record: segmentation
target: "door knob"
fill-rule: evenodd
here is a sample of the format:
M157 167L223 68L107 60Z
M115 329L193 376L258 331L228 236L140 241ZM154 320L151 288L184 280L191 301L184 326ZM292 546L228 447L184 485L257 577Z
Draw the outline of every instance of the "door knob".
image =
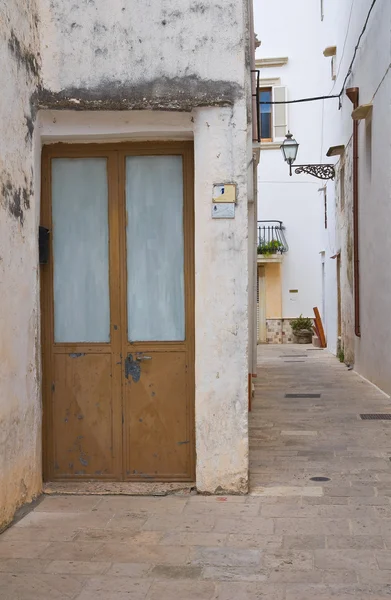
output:
M140 355L142 356L138 355L140 356L136 356L136 360L139 361L152 360L152 357L150 356Z

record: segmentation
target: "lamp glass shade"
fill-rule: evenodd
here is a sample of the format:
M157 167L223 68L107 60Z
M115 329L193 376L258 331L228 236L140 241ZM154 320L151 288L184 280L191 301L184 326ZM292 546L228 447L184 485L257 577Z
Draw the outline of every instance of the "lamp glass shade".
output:
M299 145L296 140L292 136L292 134L288 133L283 143L280 147L285 161L289 163L293 163L296 159Z

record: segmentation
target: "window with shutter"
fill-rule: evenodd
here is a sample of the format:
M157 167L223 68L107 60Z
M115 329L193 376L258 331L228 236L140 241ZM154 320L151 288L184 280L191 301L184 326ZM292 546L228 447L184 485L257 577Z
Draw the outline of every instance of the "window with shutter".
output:
M287 131L287 104L273 104L273 137L274 141L284 141ZM275 86L273 89L273 102L286 102L287 98L286 87L284 86Z
M260 102L261 134L261 140L271 142L273 138L272 123L272 107L271 103L272 99L272 87L266 88L260 88Z

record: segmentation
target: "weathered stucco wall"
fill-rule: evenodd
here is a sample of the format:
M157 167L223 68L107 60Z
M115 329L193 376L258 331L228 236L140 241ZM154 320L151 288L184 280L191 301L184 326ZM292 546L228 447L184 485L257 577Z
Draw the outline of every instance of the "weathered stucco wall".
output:
M39 304L37 235L39 200L40 144L46 140L119 139L193 137L195 145L196 285L196 389L197 485L202 492L229 491L239 493L247 490L248 456L247 416L248 335L248 289L247 204L251 167L249 69L247 0L240 2L168 0L157 3L151 0L99 2L95 0L77 3L66 0L37 0L38 12L34 1L16 1L4 11L0 57L7 84L0 101L4 117L0 122L1 172L0 266L3 285L0 316L1 362L0 431L0 526L11 519L16 507L39 493L41 486L41 414L39 380ZM235 220L216 221L211 218L212 185L228 180L238 184L238 203ZM79 117L78 126L70 127L63 109ZM188 112L177 120L163 117L163 111ZM35 112L42 108L42 128L35 128ZM104 122L95 122L90 111L98 111ZM43 112L48 109L57 109L50 121Z
M336 145L345 144L345 152L338 164L338 176L335 183L335 204L336 238L334 250L341 249L341 283L342 343L346 362L353 363L358 372L387 392L391 394L391 358L389 350L391 342L391 322L389 312L391 285L391 272L389 267L391 214L390 206L391 194L391 146L389 133L391 126L391 5L389 0L378 0L374 6L370 16L345 87L359 87L359 105L373 103L372 114L359 122L358 149L358 182L360 301L360 315L361 337L355 336L354 327L353 217L352 212L353 189L352 104L343 92L341 99L341 110L335 100L325 102L323 123L324 149ZM349 68L357 42L372 5L372 0L362 0L351 8L337 0L330 0L325 6L324 29L324 47L335 44L337 48L337 77L332 90L329 81L324 83L323 93L339 93ZM340 168L344 162L344 204L341 200ZM332 269L336 272L334 263Z
M0 11L0 67L3 82L0 98L0 276L1 286L0 309L0 529L11 520L17 507L37 495L41 487L40 401L38 390L39 357L38 336L37 214L39 205L33 170L34 117L34 100L38 82L38 18L34 0L16 0L11 3L2 3Z
M340 282L341 296L341 338L340 343L345 362L351 364L355 362L354 306L354 243L353 220L353 172L352 168L353 156L352 138L347 145L343 157L339 162L336 171L335 197L336 201L335 209L336 215L336 241L340 252L341 268Z
M248 143L250 97L249 88L248 0L203 2L192 0L166 0L157 4L154 0L136 0L130 4L124 0L112 0L109 4L96 1L73 3L60 0L40 0L41 13L42 81L39 104L41 108L118 111L126 109L192 111L195 159L196 365L196 415L197 485L200 491L212 493L218 490L241 492L247 491L248 455L247 420L248 324L248 226L247 203L249 186L248 169L252 168L251 147ZM212 184L230 181L237 183L239 196L235 220L211 220Z
M195 111L195 260L196 282L196 417L197 487L201 492L224 492L242 493L247 491L248 479L248 408L247 385L248 363L248 244L247 174L248 152L245 104L234 108L199 109ZM238 184L238 201L234 220L212 220L211 215L211 188L218 181L232 181Z
M195 106L203 106L232 104L243 94L245 32L244 23L246 2L222 1L204 2L192 0L166 0L158 3L154 0L112 0L106 3L95 0L77 3L61 0L40 0L42 50L43 56L41 106L102 109L151 108L155 109L188 110Z

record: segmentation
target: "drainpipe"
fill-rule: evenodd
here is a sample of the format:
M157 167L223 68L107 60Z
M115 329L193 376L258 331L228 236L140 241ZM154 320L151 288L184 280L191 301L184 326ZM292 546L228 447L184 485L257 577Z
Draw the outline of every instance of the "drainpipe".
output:
M354 255L354 319L355 335L361 338L360 317L360 282L359 259L359 232L358 179L358 120L353 120L353 233ZM352 103L355 110L359 105L359 87L355 87L346 89L346 94Z

